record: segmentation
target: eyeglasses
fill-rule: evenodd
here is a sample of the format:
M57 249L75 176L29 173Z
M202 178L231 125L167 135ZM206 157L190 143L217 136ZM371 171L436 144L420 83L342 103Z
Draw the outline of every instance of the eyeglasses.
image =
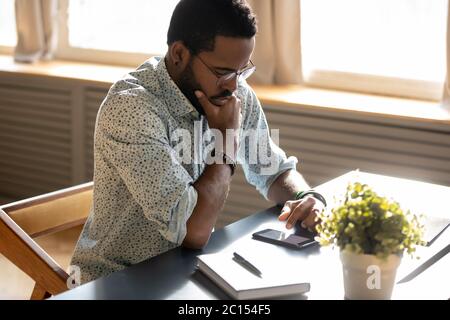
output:
M253 73L256 69L256 67L250 59L250 61L251 65L245 68L241 71L236 71L228 72L224 74L218 72L211 67L203 61L200 57L201 56L196 55L197 58L216 76L217 80L216 85L219 87L225 83L233 79L241 77L242 79L246 79L253 74Z

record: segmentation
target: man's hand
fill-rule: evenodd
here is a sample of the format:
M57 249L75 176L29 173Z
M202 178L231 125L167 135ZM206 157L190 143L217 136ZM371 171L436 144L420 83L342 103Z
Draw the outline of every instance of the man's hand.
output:
M215 105L211 103L203 92L197 90L195 93L200 103L203 107L205 112L209 127L219 130L222 133L224 146L223 150L230 156L235 159L239 141L239 130L242 118L241 111L241 100L234 95L224 98L222 106ZM233 139L233 144L234 150L227 150L226 145L226 139ZM233 135L231 136L227 135L226 130L231 128Z
M315 231L315 226L318 222L316 218L318 213L322 211L324 207L323 203L311 196L308 196L304 198L299 200L287 201L286 202L278 218L281 221L287 221L286 226L287 229L290 229L294 226L296 222L301 222L301 227L307 228L311 231Z
M223 98L223 104L219 106L211 103L203 92L196 90L195 93L199 101L203 107L208 121L209 127L217 129L224 133L226 129L231 129L238 130L240 126L240 114L241 104L240 99L233 95Z

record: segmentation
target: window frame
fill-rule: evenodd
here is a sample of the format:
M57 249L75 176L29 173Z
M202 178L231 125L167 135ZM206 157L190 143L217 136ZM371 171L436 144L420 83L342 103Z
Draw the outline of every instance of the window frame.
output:
M441 82L423 80L409 79L395 77L376 75L328 70L322 70L316 69L311 71L308 75L303 74L303 83L308 86L320 88L371 94L416 99L437 102L441 101L444 93L445 79ZM449 15L446 19L450 19Z
M125 52L104 50L80 48L71 46L69 42L68 17L69 0L59 0L58 17L58 43L55 54L55 58L63 60L97 63L110 65L127 66L131 66L135 67L141 64L146 60L153 56L159 56L166 53L141 53Z
M442 100L445 81L439 82L391 77L366 74L362 74L329 70L313 70L306 79L304 77L304 84L308 86L320 88L371 94L386 96L398 97L423 100L438 102Z

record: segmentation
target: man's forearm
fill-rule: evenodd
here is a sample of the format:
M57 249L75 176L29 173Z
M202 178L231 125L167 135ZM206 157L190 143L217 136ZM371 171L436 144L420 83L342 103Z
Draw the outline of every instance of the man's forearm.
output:
M183 243L184 246L194 248L201 248L208 242L210 235L215 224L219 213L222 209L228 194L229 188L231 181L231 168L225 164L213 164L207 166L200 178L193 184L198 194L197 203L190 217L187 222L187 234Z
M288 170L280 175L272 184L269 190L268 195L268 199L277 203L278 204L283 204L287 201L293 199L293 194L298 191L305 190L310 188L308 184L300 173L295 170Z

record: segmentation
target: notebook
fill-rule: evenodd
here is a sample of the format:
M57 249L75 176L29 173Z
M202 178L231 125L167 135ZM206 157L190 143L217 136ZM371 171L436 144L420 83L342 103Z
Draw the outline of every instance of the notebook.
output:
M424 221L425 227L424 240L425 240L427 244L425 245L430 246L450 225L450 219L441 217L427 216L426 216Z
M259 276L245 268L233 259L233 252L226 252L213 253L199 256L197 265L198 269L225 291L231 297L238 300L257 299L277 297L287 295L302 294L310 291L310 284L302 279L302 274L295 268L283 268L280 260L269 256L257 257L246 252L238 253L257 267L262 272Z

